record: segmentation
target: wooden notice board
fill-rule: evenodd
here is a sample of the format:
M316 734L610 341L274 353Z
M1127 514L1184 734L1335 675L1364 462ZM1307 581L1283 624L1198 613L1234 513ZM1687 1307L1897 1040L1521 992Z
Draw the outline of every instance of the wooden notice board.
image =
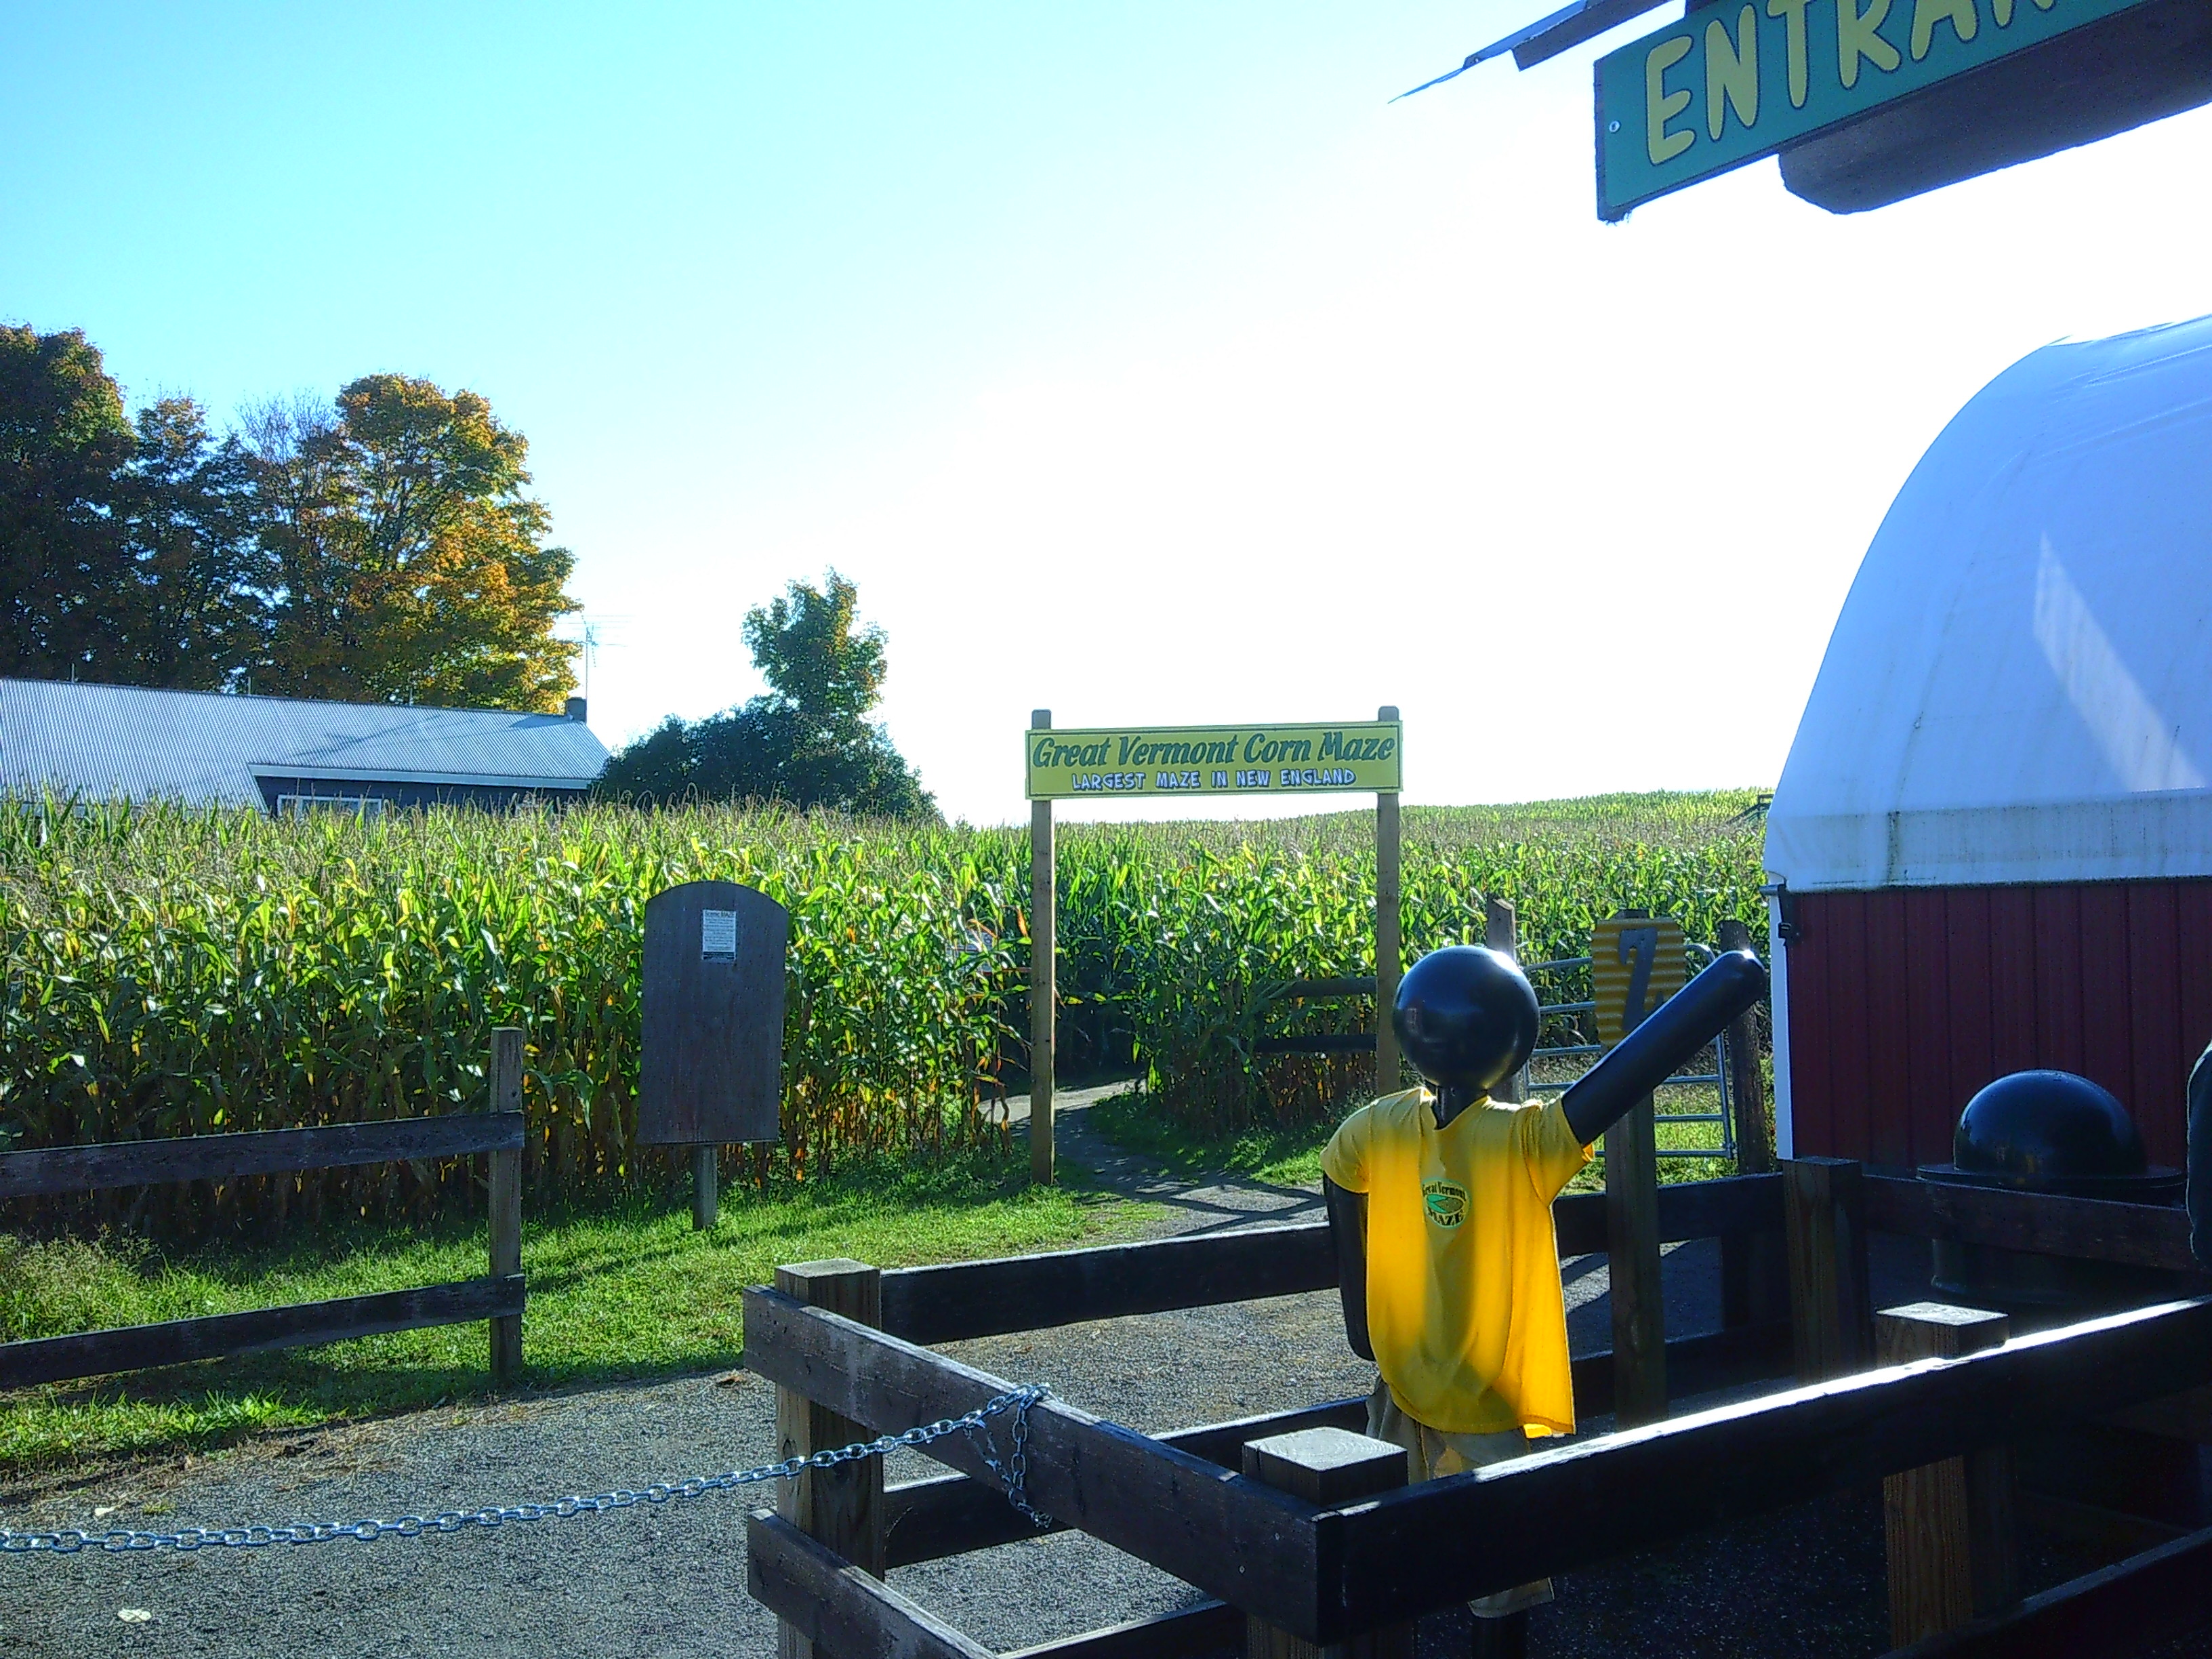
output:
M637 1139L646 1145L712 1145L778 1139L788 921L784 908L757 890L729 882L700 881L664 890L647 903L642 964L642 1041Z

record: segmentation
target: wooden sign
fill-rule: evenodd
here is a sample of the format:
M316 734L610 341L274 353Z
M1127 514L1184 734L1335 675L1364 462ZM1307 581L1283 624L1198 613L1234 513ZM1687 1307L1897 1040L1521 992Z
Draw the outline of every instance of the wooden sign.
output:
M1615 916L1598 923L1592 935L1591 954L1597 1042L1609 1049L1640 1024L1646 1016L1686 983L1684 933L1680 922L1672 919Z
M1223 727L1052 729L1034 723L1024 737L1028 799L1352 792L1397 793L1401 787L1403 728L1397 720L1375 722Z
M1595 66L1599 217L1616 221L1644 202L1769 155L1960 76L2150 3L2148 0L1768 0L1760 5L1692 6L1685 18L1603 56ZM2051 116L2063 117L2065 100L2108 103L2132 90L2125 78L2101 89L2090 73L2068 75L2046 66L2028 79L2050 81ZM1979 133L2003 126L2004 109L1954 111L1953 120ZM1923 114L1922 143L1940 137L1944 123ZM2146 58L2175 52L2153 37ZM2171 112L2158 107L2134 118Z
M756 890L728 882L702 881L678 885L653 896L646 908L642 971L642 1041L637 1139L644 1145L706 1145L774 1140L780 1137L780 1104L788 920L783 907Z

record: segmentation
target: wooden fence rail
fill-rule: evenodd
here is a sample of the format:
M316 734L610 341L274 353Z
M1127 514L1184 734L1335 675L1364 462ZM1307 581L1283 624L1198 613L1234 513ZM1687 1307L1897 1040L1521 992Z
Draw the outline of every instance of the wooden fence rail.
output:
M494 1031L489 1080L494 1103L514 1109L397 1121L56 1148L0 1154L0 1200L179 1182L224 1182L252 1176L393 1161L489 1155L489 1271L484 1278L375 1294L0 1344L0 1390L404 1330L487 1321L494 1380L506 1383L520 1371L526 1286L520 1267L520 1162L526 1127L520 1105L523 1034L513 1027Z
M884 1328L922 1345L1334 1288L1339 1273L1325 1221L887 1272L882 1275ZM1784 1224L1781 1176L1665 1184L1658 1191L1659 1235L1662 1243L1780 1231ZM1555 1201L1553 1213L1562 1256L1602 1253L1607 1247L1604 1194L1570 1194Z
M1328 1643L1541 1576L1858 1486L2062 1422L2212 1381L2212 1298L2143 1309L2032 1336L1965 1359L1924 1361L1790 1391L1563 1448L1346 1506L1318 1509L1197 1457L1049 1400L1031 1409L1028 1480L1032 1500L1055 1516L1305 1639ZM769 1290L746 1294L749 1364L764 1376L878 1429L963 1413L1008 1388L1004 1381ZM933 1443L930 1454L973 1476L984 1473L975 1449L954 1437Z
M223 1182L258 1175L520 1150L524 1135L523 1115L516 1113L465 1113L407 1120L62 1147L0 1154L0 1200L71 1194L121 1187L198 1181Z

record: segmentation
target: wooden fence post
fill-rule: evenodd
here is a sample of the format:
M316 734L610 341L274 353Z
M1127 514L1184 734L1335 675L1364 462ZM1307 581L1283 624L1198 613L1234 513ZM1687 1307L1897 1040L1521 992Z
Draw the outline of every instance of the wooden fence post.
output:
M1788 1279L1782 1237L1774 1233L1725 1236L1720 1240L1723 1324L1729 1328L1788 1317ZM1729 1026L1724 1042L1728 1098L1736 1150L1737 1172L1741 1175L1771 1174L1777 1169L1767 1116L1755 1011L1748 1011ZM1749 927L1735 918L1721 921L1717 941L1723 951L1753 949Z
M1613 1340L1616 1423L1623 1428L1658 1420L1667 1416L1666 1340L1658 1220L1655 1111L1651 1097L1647 1096L1603 1135L1608 1285Z
M1056 995L1056 897L1054 829L1052 801L1044 798L1032 802L1030 959L1030 991L1031 1036L1030 1051L1030 1145L1032 1182L1050 1184L1054 1174L1054 1117ZM1031 716L1032 729L1048 729L1053 723L1050 709L1035 709Z
M1658 1420L1668 1413L1663 1292L1657 1216L1657 1173L1655 1098L1648 1094L1604 1133L1603 1143L1609 1310L1612 1326L1616 1424L1623 1428ZM1625 1030L1633 1030L1646 1011L1632 1007L1625 1009ZM1625 907L1617 915L1629 919L1649 918L1648 909Z
M1860 1164L1853 1160L1808 1158L1783 1161L1795 1369L1800 1382L1816 1382L1864 1370L1871 1356L1871 1336L1863 1186Z
M1376 878L1375 903L1375 934L1376 978L1375 1091L1379 1095L1392 1093L1402 1086L1400 1051L1392 1015L1402 965L1401 884L1401 823L1400 795L1395 792L1378 792L1376 798ZM1395 723L1401 716L1396 706L1380 706L1377 721Z
M521 1271L521 1150L513 1149L489 1152L489 1267L494 1279ZM493 1112L520 1112L522 1109L524 1033L519 1027L494 1028L489 1054L489 1105ZM522 1360L522 1316L519 1314L494 1317L489 1322L490 1369L495 1385L510 1384L520 1374Z
M2013 1510L2013 1468L2009 1448L1998 1447L1893 1474L1884 1480L1887 1576L1893 1646L1901 1647L2010 1607L2019 1600L2019 1570ZM2002 1314L1924 1302L1881 1311L1875 1317L1878 1364L1887 1367L1929 1358L1956 1358L2005 1344L2009 1320Z
M1485 898L1485 943L1487 947L1518 961L1516 913L1512 904L1494 896ZM1526 1066L1492 1091L1496 1098L1511 1104L1525 1102L1528 1074Z
M867 1456L827 1469L808 1469L793 1480L779 1483L777 1509L781 1516L853 1565L879 1578L884 1571L883 1459ZM777 1267L775 1288L797 1300L872 1327L881 1327L881 1273L878 1267L848 1259L831 1259ZM776 1389L778 1460L804 1456L871 1438L876 1431L841 1416L791 1389ZM778 1659L817 1659L814 1644L788 1623L779 1621Z
M1322 1506L1342 1504L1407 1485L1410 1454L1394 1443L1339 1428L1321 1427L1249 1441L1242 1449L1242 1472L1248 1478ZM1320 1646L1248 1615L1246 1659L1413 1659L1414 1626L1410 1622L1371 1632L1343 1644Z
M711 1231L717 1224L719 1193L719 1147L713 1145L698 1145L692 1147L693 1200L694 1231Z

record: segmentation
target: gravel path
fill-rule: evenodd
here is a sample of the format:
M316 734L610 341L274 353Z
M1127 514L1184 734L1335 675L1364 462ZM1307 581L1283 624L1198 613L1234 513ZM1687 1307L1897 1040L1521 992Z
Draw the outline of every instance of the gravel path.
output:
M749 1496L718 1495L690 1504L428 1539L262 1551L0 1559L0 1655L369 1655L414 1650L518 1656L568 1650L764 1659L774 1651L774 1621L745 1595L741 1520ZM765 1462L773 1455L773 1389L742 1372L554 1395L268 1437L212 1457L137 1464L0 1492L9 1525L164 1525L382 1515L550 1497ZM1536 1613L1531 1651L1540 1654L1869 1655L1885 1647L1877 1502L1860 1494L1561 1579L1559 1602ZM1366 1392L1373 1372L1345 1348L1333 1293L1097 1323L952 1345L953 1355L1141 1429L1157 1431ZM1079 1534L1064 1534L896 1572L893 1582L986 1645L1001 1650L1187 1603L1188 1587ZM1060 1153L1146 1205L1147 1231L1178 1233L1317 1217L1318 1194L1250 1181L1177 1183L1090 1136L1081 1111L1096 1091L1062 1096ZM1666 1261L1670 1329L1680 1334L1717 1324L1712 1248L1689 1244ZM1602 1257L1566 1264L1576 1352L1609 1345ZM1440 1619L1424 1630L1424 1654L1465 1653L1464 1624ZM895 1481L938 1471L910 1454L890 1466ZM2045 1582L2080 1567L2044 1562Z

